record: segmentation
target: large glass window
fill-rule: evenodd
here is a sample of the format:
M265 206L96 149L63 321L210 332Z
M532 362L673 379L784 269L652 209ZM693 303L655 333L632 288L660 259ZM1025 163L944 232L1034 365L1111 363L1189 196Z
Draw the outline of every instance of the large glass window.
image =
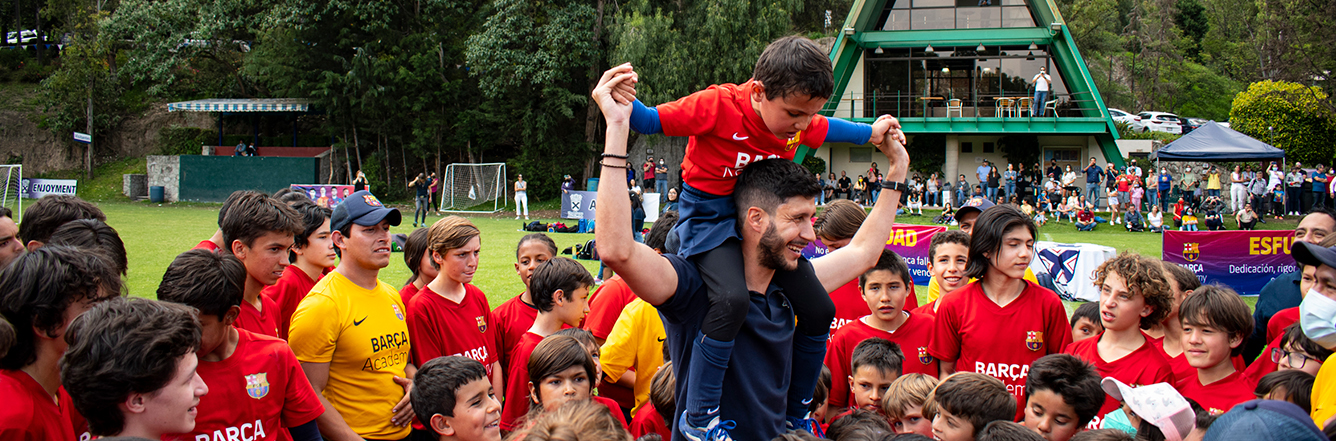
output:
M886 48L880 55L873 50L865 51L864 118L889 113L901 116L919 117L926 116L937 117L946 116L945 107L950 100L959 100L963 108L962 116L999 117L997 103L1034 96L1031 79L1044 67L1052 78L1051 98L1068 96L1062 75L1043 46L1033 50L1024 46L1012 47L986 47L983 52L973 48L936 47L933 52L926 52L924 48Z
M1037 26L1023 0L893 0L882 15L882 22L878 28L882 30L974 29L985 28L1030 27Z

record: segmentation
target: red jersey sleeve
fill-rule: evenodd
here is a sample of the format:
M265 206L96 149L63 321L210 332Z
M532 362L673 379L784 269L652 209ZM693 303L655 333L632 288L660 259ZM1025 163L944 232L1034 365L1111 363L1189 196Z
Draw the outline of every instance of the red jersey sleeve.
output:
M930 355L940 361L949 362L954 362L959 359L961 346L959 326L959 301L947 301L951 300L958 300L959 296L951 296L943 300L935 319L929 351ZM1070 333L1067 340L1070 341Z
M284 345L277 345L281 347L278 355L287 373L287 379L285 399L281 416L284 427L295 427L313 421L324 412L324 408L291 349Z
M721 103L724 98L721 95L722 90L720 86L715 85L674 101L656 106L664 134L668 136L690 136L708 133L714 129Z
M606 340L621 312L629 301L628 297L634 298L634 295L626 284L619 276L605 284L599 289L590 301L590 311L584 322L583 327L588 330L597 338Z
M824 115L814 115L807 128L802 133L801 144L809 147L813 149L818 149L825 141L829 128L829 121Z
M1047 290L1042 290L1051 299L1045 302L1047 319L1046 323L1048 327L1045 331L1045 350L1047 354L1061 353L1068 345L1072 344L1071 326L1067 317L1065 308L1059 300L1055 293Z
M849 386L847 378L851 367L851 354L853 346L857 345L857 341L850 345L850 340L856 340L851 335L856 327L856 323L852 323L837 331L831 341L827 351L824 363L831 372L831 385L828 396L828 404L831 409L842 409L848 406L849 398Z

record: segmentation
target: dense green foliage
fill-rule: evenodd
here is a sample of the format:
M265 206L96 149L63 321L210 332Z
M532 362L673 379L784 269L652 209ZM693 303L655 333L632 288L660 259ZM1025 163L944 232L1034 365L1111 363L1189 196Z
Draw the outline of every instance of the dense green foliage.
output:
M1336 153L1336 119L1322 107L1321 101L1328 99L1327 95L1317 87L1306 87L1296 83L1263 81L1252 85L1245 91L1238 94L1231 111L1231 127L1236 130L1285 150L1288 160L1314 164L1318 163L1331 164Z

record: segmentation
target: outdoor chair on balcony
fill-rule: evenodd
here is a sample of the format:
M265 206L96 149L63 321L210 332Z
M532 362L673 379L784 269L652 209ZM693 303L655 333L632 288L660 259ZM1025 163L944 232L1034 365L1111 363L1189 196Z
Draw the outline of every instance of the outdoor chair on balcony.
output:
M1055 118L1058 116L1056 112L1056 107L1059 100L1057 99L1053 99L1045 102L1043 106L1043 113L1039 116L1046 116L1051 109Z
M996 111L995 116L999 117L1014 116L1014 100L1010 98L998 98L996 102Z
M1025 115L1033 116L1033 98L1027 97L1017 99L1016 108L1016 112L1017 116L1027 116Z
M947 108L947 118L951 117L953 111L957 116L963 117L963 109L962 104L960 99L952 99L948 101Z

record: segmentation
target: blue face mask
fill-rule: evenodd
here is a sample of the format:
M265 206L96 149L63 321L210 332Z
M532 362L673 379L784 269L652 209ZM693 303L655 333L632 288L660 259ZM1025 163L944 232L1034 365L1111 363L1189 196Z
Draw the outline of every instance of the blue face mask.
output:
M1105 415L1100 425L1100 429L1116 429L1125 432L1134 436L1137 434L1137 428L1133 426L1122 409L1118 409Z

